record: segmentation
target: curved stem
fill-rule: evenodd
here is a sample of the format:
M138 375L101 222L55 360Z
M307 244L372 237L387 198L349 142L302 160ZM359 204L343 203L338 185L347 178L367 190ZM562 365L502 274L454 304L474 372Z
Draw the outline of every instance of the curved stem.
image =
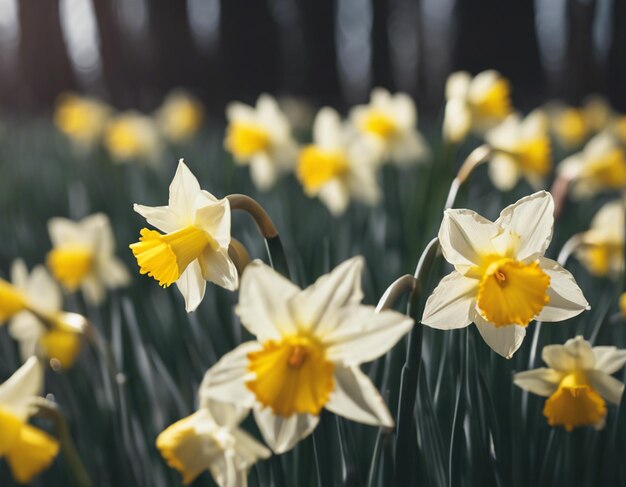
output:
M464 161L451 184L447 199L443 210L448 209L453 207L460 188L466 181L475 168L484 162L486 162L493 154L495 150L487 144L483 144L472 151Z
M278 236L278 232L273 222L267 213L257 201L248 196L240 194L234 194L226 196L229 201L231 210L241 210L246 212L251 215L263 237L267 239Z
M228 251L229 256L234 263L238 273L241 277L246 266L250 263L251 259L249 254L247 250L243 244L239 241L231 237L231 242L229 246Z
M392 308L399 298L406 293L412 293L417 283L415 277L409 274L406 274L397 279L389 286L379 301L376 307L376 313L387 309Z
M554 219L558 218L562 212L571 181L571 177L570 177L564 173L560 173L557 177L554 182L550 191L553 197L554 203Z

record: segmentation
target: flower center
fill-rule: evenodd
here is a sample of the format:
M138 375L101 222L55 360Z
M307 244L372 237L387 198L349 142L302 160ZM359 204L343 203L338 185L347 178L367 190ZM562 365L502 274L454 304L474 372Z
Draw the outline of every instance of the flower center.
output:
M0 323L1 323L9 319L18 312L26 308L27 304L26 299L20 291L8 282L0 278Z
M303 149L300 153L297 171L297 175L304 187L307 193L315 193L327 182L343 174L347 169L347 163L346 158L342 151L334 150L326 150L320 149L313 145L309 145Z
M619 242L604 242L606 243L588 244L583 246L580 251L579 255L591 273L597 276L605 276L611 271L613 266L617 264L621 265L624 252L623 243Z
M136 124L129 120L121 120L111 124L107 132L106 141L108 149L118 157L123 158L139 157L145 150L142 143L140 129Z
M578 145L586 135L587 131L587 126L584 115L581 110L571 108L563 111L557 118L555 122L555 130L567 145Z
M516 151L518 155L521 168L538 174L542 176L547 174L550 170L551 166L550 153L550 143L548 137L544 136L531 139L526 141L519 146Z
M245 384L255 394L258 401L265 406L271 407L275 414L288 417L294 414L307 414L318 415L323 407L327 403L334 388L334 364L326 359L324 350L320 343L311 338L299 336L290 336L278 341L270 340L265 342L261 351L249 353L248 371L255 373L256 377Z
M69 244L58 247L49 252L47 258L47 265L51 270L56 279L60 282L70 291L75 291L92 268L93 262L93 251L82 245Z
M208 246L215 247L216 245L212 238L205 232L191 225L169 234L161 234L156 231L145 228L140 231L140 241L129 246L137 260L141 274L147 274L157 280L161 286L167 287L176 281L191 262L198 258Z
M383 112L378 110L370 110L367 114L362 123L362 129L366 132L370 133L384 139L390 139L397 133L398 127L395 121L390 116Z
M537 262L527 264L508 258L501 258L488 265L480 281L477 300L478 306L483 316L497 327L513 324L525 326L538 314L549 301L547 290L551 279L542 271Z
M613 189L619 189L626 186L626 157L621 149L615 148L602 157L593 161L582 170L581 178L590 178L597 181L601 185Z
M475 101L473 108L480 117L495 118L501 119L505 117L511 112L510 99L510 89L508 81L503 78L499 79L491 86L480 100Z
M248 158L259 152L266 150L270 144L270 137L267 131L263 128L253 123L241 122L233 122L228 127L225 145L237 158Z
M607 412L605 400L589 385L585 372L578 371L565 376L562 380L557 390L546 401L543 412L551 426L563 426L569 431L578 426L598 424L605 416Z

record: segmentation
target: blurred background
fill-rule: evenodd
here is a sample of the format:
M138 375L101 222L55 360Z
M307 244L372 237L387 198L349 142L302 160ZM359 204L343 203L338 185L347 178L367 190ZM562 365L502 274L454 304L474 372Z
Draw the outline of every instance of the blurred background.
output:
M7 112L39 112L49 110L60 92L75 90L101 97L118 108L154 109L172 87L187 87L203 101L211 114L222 117L224 105L233 98L251 102L260 92L309 98L314 104L327 103L342 107L365 101L372 86L382 86L414 95L422 114L435 117L439 112L446 76L459 68L475 73L493 67L511 79L515 106L526 109L554 97L575 105L591 92L605 93L616 109L626 111L626 2L614 0L253 0L0 0L0 107Z

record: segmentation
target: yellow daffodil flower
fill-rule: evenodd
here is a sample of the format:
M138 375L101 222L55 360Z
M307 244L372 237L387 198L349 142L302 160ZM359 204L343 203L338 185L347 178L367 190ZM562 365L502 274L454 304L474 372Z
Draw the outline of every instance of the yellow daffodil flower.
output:
M261 95L257 101L255 108L238 102L230 103L226 110L228 124L224 146L233 156L236 163L242 165L249 165L253 182L261 190L267 190L274 186L278 175L292 169L295 162L297 147L291 133L291 129L288 119L280 109L275 99L268 95Z
M59 452L59 443L44 431L28 424L28 419L31 413L30 402L40 394L43 388L43 371L41 365L35 357L31 357L5 382L0 385L0 457L5 459L14 478L19 484L30 484L34 478L50 466Z
M456 270L444 277L427 301L422 319L424 325L445 330L465 327L474 321L485 342L499 354L509 359L520 346L526 333L526 326L534 319L551 322L564 320L577 315L587 308L588 304L571 274L556 262L543 257L552 237L554 204L550 193L541 191L524 198L503 210L496 221L492 222L472 211L464 209L446 210L439 232L439 241L445 258Z
M610 105L605 98L598 95L592 95L586 99L581 107L570 106L559 103L550 103L546 105L546 112L549 117L552 132L560 145L566 149L574 149L579 147L592 136L611 126L614 115Z
M160 131L167 140L175 143L179 143L188 140L196 134L202 123L204 115L203 106L199 101L189 94L180 90L176 90L168 95L161 106L157 111L155 116L157 125Z
M54 122L57 128L74 142L80 149L87 149L91 147L99 141L109 118L111 114L111 109L105 104L95 99L74 94L69 93L60 96L55 107Z
M230 231L231 222L229 201L225 199L219 200L207 191L201 190L198 181L181 159L169 189L169 201L167 206L151 207L135 204L133 209L145 218L148 222L163 233L145 228L141 230L140 242L132 243L130 247L140 267L140 274L147 274L157 280L161 286L166 287L175 282L184 298L188 312L195 310L203 298L207 280L233 291L238 287L238 276L236 267L227 253L231 238Z
M359 365L380 357L396 344L413 326L413 321L405 315L389 310L376 313L374 307L362 305L362 293L360 283L363 259L358 257L345 262L304 290L299 288L263 263L256 261L246 267L242 278L239 301L236 311L242 323L257 339L241 345L226 355L206 373L200 392L201 397L230 402L239 406L253 408L256 421L266 442L277 453L285 452L313 431L323 408L352 420L371 425L393 426L393 420L380 394L369 378L360 370Z
M105 145L111 156L115 161L123 163L134 161L138 161L150 164L157 163L162 151L162 146L157 127L152 118L135 111L129 111L116 115L107 125L104 140Z
M604 427L607 410L606 401L619 405L625 385L611 376L626 364L626 351L617 349L612 346L604 346L594 347L581 336L568 340L564 345L548 345L543 348L542 359L550 367L536 369L515 374L514 383L521 388L541 396L548 397L544 406L543 413L551 426L562 426L568 431L581 426L593 426L598 429Z

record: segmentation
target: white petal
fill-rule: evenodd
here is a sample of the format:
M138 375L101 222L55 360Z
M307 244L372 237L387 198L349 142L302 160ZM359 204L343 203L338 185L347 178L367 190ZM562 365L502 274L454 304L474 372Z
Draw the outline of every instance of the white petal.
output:
M486 321L476 312L474 317L474 321L481 335L489 347L497 353L509 360L522 344L527 328L515 325L510 325L497 327Z
M342 148L343 144L343 128L339 114L333 109L329 107L323 107L316 116L313 127L313 140L314 144L324 149L333 150Z
M541 396L547 397L557 390L559 383L563 376L563 374L548 368L539 368L532 370L526 371L515 374L513 380L514 384L523 389Z
M52 278L46 269L42 265L38 265L32 271L28 279L25 291L31 306L37 311L44 313L52 313L60 310L62 305L62 294L60 288Z
M301 290L290 281L268 266L257 260L246 266L240 283L239 302L235 310L243 325L262 342L272 339L276 340L282 337L296 332L294 321L290 313L288 303L289 298L297 294Z
M113 289L129 285L131 281L131 277L124 263L119 258L112 257L98 267L98 274L108 289Z
M12 413L22 420L26 420L29 415L29 405L32 398L38 396L43 389L43 369L38 359L34 357L30 357L7 381L0 385L0 407Z
M271 408L254 409L254 414L256 422L266 442L274 452L278 454L286 452L295 446L297 442L311 434L319 422L319 417L305 414L295 414L289 417L284 417L276 415L272 412Z
M563 345L548 345L543 348L541 356L543 361L551 368L562 372L571 372L578 369L589 370L593 368L595 364L595 357L589 343L580 336L569 340Z
M211 248L207 248L200 257L200 261L203 279L212 282L228 290L233 291L237 289L239 282L238 272L233 262L229 256L227 250L221 250L215 251Z
M540 191L523 198L503 210L495 223L502 227L506 228L520 236L519 245L517 249L516 258L520 260L535 258L543 255L549 244L552 237L554 218L554 203L551 194L545 191Z
M589 307L588 303L584 297L581 290L570 273L553 260L543 257L539 259L539 263L542 269L550 278L550 285L547 291L550 301L542 310L536 320L549 322L560 321L576 316Z
M498 227L492 222L484 218L473 211L465 209L447 209L438 234L443 254L446 260L453 265L460 271L464 270L468 267L480 264L481 260L480 255L495 253L491 240L498 232Z
M182 274L176 282L177 287L183 296L185 301L185 308L188 313L194 311L199 305L204 297L206 286L206 282L203 276L201 267L198 260L194 260Z
M366 424L393 427L394 422L386 405L379 392L369 378L359 368L355 367L337 367L334 374L335 382L335 388L325 408L338 415L354 421Z
M466 98L471 82L471 76L468 72L462 71L458 71L449 75L446 82L445 91L446 99L457 98Z
M17 259L13 261L11 269L11 281L13 285L22 290L26 289L28 278L28 271L27 267L25 263L22 259Z
M439 329L453 329L467 327L472 321L472 315L476 299L478 284L478 280L466 278L458 272L454 271L443 278L427 300L421 322L425 325Z
M417 162L424 162L429 160L431 155L430 149L424 137L416 129L411 129L404 134L398 139L394 141L390 156L391 161L399 167L408 167Z
M593 347L593 352L596 359L595 368L596 369L608 374L613 374L622 368L626 362L626 350L620 350L612 346L601 346L599 347Z
M624 389L624 384L620 381L610 375L598 370L588 371L588 377L591 387L597 391L600 395L610 402L616 404L620 404L621 399Z
M229 201L225 198L219 201L211 201L206 195L210 194L203 191L199 195L196 202L195 225L203 230L213 238L221 248L227 249L231 239L231 214Z
M11 337L17 341L19 345L20 354L22 361L26 361L30 357L36 355L38 348L40 339L46 331L45 327L41 323L36 317L29 312L25 311L14 316L8 326L8 330Z
M471 112L467 104L466 100L459 98L453 98L446 103L442 131L445 140L455 144L462 142L467 136L471 128L472 117Z
M192 224L195 211L195 202L198 194L201 190L198 180L189 169L182 159L180 159L176 172L169 188L169 200L168 205L175 213L184 218L188 218Z
M81 234L78 222L65 218L59 217L55 217L48 220L48 230L51 241L54 247L60 246L67 243L74 243L81 242Z
M337 179L334 179L323 185L318 194L319 199L326 205L332 215L336 217L342 215L348 207L350 199L348 188L342 182Z
M231 432L235 440L235 453L237 456L238 469L246 469L252 466L257 460L269 458L271 455L271 451L269 450L250 435L241 429L237 428Z
M144 217L148 223L164 233L171 233L179 229L184 226L184 221L183 223L176 212L167 206L151 207L137 204L133 204L134 211Z
M492 158L489 165L489 177L496 188L501 191L509 191L515 187L520 177L520 172L516 163L510 156L498 155Z
M100 304L104 301L106 295L105 288L103 284L94 273L91 273L87 276L86 276L81 284L81 290L87 302L91 304L96 306Z
M267 154L257 154L250 162L250 168L252 181L259 190L266 191L273 187L277 178L277 171Z

